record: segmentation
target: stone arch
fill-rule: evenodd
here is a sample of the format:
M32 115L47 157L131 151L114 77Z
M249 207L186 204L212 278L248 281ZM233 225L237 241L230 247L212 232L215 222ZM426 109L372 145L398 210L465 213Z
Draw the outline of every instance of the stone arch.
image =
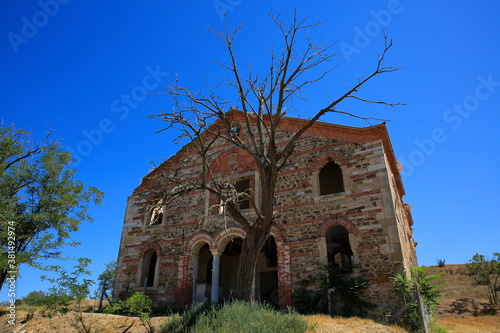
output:
M218 251L223 252L226 246L230 241L232 236L233 237L239 237L244 238L246 237L246 233L243 229L242 227L236 226L230 226L225 230L220 232L214 239L213 243L211 244L211 248L213 249L217 249Z
M338 164L339 166L344 167L349 166L349 160L348 156L342 153L335 151L330 151L321 154L313 160L309 168L309 172L312 174L314 172L319 172L323 166L332 161Z
M197 254L203 245L207 244L211 247L213 246L210 246L214 243L214 239L211 234L205 233L200 233L191 238L186 247L186 252L194 254Z
M328 230L337 225L340 225L345 227L349 233L349 234L353 234L354 236L358 236L357 228L355 226L350 220L344 217L338 216L333 216L324 221L320 226L318 234L318 237L325 237L328 231Z
M334 216L325 220L320 226L318 231L319 247L319 251L322 262L326 264L328 260L327 259L328 254L327 251L327 234L329 230L336 226L342 226L347 230L348 234L349 243L352 251L352 264L358 264L359 262L357 247L358 241L358 231L354 224L348 219L344 217L338 216Z
M162 256L162 253L161 248L158 243L155 242L153 243L148 244L142 248L139 258L143 258L146 253L147 252L152 249L152 250L156 251L156 253L158 257Z
M271 235L274 237L277 244L283 242L284 240L283 235L279 227L275 226L274 225L271 229L270 235Z

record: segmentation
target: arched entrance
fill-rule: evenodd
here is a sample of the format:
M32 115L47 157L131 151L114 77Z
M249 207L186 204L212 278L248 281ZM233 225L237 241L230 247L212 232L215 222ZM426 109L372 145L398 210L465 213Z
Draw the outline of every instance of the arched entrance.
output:
M213 272L213 256L207 243L200 248L198 256L198 260L196 276L196 284L194 300L196 302L201 302L207 299L211 299L212 270Z
M155 249L149 249L144 255L142 259L141 274L140 278L139 285L143 287L151 287L156 285L157 271L157 266L158 258L157 253Z
M220 295L223 299L227 300L231 299L234 293L236 286L236 279L237 271L240 259L241 253L242 238L233 238L226 246L221 256L220 275Z

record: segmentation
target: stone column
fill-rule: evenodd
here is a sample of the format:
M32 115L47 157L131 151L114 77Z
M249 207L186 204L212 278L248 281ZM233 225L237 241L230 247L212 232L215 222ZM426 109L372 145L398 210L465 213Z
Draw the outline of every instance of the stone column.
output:
M192 268L192 276L193 290L193 294L192 299L193 303L197 301L196 298L197 293L196 292L198 268L199 261L198 256L197 254L191 254Z
M213 259L212 276L211 297L211 301L214 302L218 302L219 294L219 290L220 268L220 259L221 253L217 250L213 251L212 250Z

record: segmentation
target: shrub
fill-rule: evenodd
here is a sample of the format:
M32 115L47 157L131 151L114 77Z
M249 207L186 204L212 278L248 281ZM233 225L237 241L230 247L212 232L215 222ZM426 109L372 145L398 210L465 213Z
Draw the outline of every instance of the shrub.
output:
M151 316L153 305L151 298L150 298L142 292L136 292L132 291L130 297L124 301L115 301L104 309L104 313L114 313L118 312L136 316L140 319L141 323L146 329L149 332L154 332L154 328L151 322Z
M474 276L477 284L486 286L488 291L489 299L491 305L498 305L500 302L500 296L498 292L500 289L500 253L493 253L493 258L489 259L483 255L476 253L466 266L470 274Z
M43 291L32 291L27 294L27 295L20 299L20 303L23 304L30 306L40 306L43 301L43 298L47 296L45 292Z
M369 283L362 277L351 277L352 267L339 267L331 265L321 265L317 276L310 280L304 280L297 282L297 286L292 293L293 305L299 313L307 314L320 312L327 313L327 291L334 288L334 296L340 301L341 307L338 314L345 316L364 316L366 309L374 308L374 305L364 300L363 295L369 287Z
M298 333L305 333L308 325L295 314L281 314L276 312L272 309L255 303L248 303L240 301L236 301L229 304L218 305L207 302L196 305L184 313L182 317L178 315L173 316L162 328L162 332L175 333L203 333L207 332L222 333L279 333L283 332Z
M439 257L436 261L436 262L439 268L440 267L445 267L445 259L439 259Z
M435 307L439 302L439 297L444 291L441 289L445 282L431 282L434 280L444 274L444 272L432 275L429 275L433 270L426 271L425 267L411 267L411 275L409 278L404 274L399 274L392 278L395 292L400 298L402 306L410 302L414 297L414 289L415 285L419 285L419 290L426 308L431 316ZM422 327L419 310L416 302L411 305L407 311L400 315L397 321L400 325L408 329L413 332L420 332ZM433 321L431 325L438 327Z

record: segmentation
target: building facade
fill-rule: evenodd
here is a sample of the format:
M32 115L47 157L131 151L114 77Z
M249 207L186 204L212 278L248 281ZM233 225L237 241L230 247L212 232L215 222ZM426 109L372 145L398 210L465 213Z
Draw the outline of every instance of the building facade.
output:
M370 281L372 302L392 286L390 277L405 271L417 263L410 208L402 199L405 193L398 167L385 124L362 128L343 126L317 122L300 138L286 166L279 174L276 193L276 222L260 255L256 276L256 297L281 308L291 305L293 288L298 280L310 278L317 274L319 265L328 263L340 266L354 265L354 273ZM234 281L243 239L247 235L242 227L223 214L216 197L204 190L192 191L163 206L157 203L153 206L146 193L157 186L174 187L173 183L157 181L161 176L171 173L180 184L199 178L201 165L199 156L194 153L190 143L146 176L140 185L128 199L119 253L114 297L126 297L128 290L143 290L159 304L181 306L205 299L219 300L230 298L235 288ZM257 203L260 197L260 174L251 156L222 139L218 139L210 150L211 167L221 171L227 181L233 183L237 191L249 193ZM280 124L277 145L284 144L303 124L303 119L285 118ZM252 209L244 199L239 206L251 215Z

